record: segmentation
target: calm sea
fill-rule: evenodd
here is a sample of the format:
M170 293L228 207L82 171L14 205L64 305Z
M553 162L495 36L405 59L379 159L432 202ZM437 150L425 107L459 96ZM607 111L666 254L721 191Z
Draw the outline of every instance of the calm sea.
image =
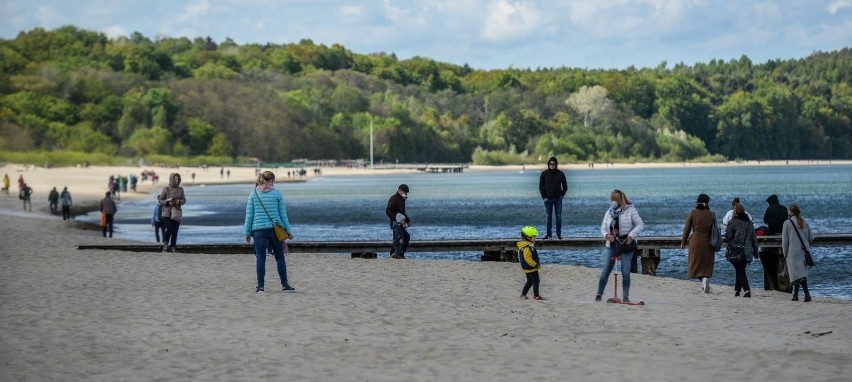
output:
M388 198L400 183L407 183L412 190L406 206L414 224L410 230L413 240L515 238L523 225L533 225L544 231L544 210L537 189L539 172L530 170L522 172L484 172L453 174L385 174L351 177L321 177L307 182L277 184L285 195L289 218L298 241L344 240L390 240L390 232L384 210ZM644 236L680 236L686 216L700 193L711 195L711 205L720 222L733 197L738 196L752 216L760 222L767 205L763 200L776 193L783 205L798 204L815 233L852 233L852 215L848 207L852 201L852 166L814 166L726 167L616 170L610 169L566 171L570 190L563 205L563 236L597 236L603 215L608 206L610 190L622 189L634 203L646 225ZM184 210L185 219L180 229L179 244L241 243L245 204L253 185L247 185L185 187L188 202ZM852 299L852 247L816 247L813 253L818 266L812 269L809 281L814 295ZM116 218L116 237L154 242L150 219L154 198L150 200L121 203ZM567 264L600 267L600 250L549 250L540 252L543 263ZM686 250L663 250L658 275L684 279L686 275ZM444 253L413 253L406 256L412 258L434 258L478 261L480 252ZM733 285L733 271L719 252L714 283ZM749 278L753 288L762 288L762 267L756 262L749 267ZM96 221L98 216L91 214L80 219Z

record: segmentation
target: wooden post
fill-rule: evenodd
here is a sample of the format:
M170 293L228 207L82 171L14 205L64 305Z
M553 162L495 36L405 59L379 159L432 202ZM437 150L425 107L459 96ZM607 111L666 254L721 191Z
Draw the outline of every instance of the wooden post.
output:
M490 250L485 250L481 257L481 261L486 261L509 262L518 262L517 253L516 251Z
M661 250L658 248L650 248L642 250L641 254L642 260L642 274L654 276L656 275L656 270L658 266L661 259Z
M376 259L377 257L377 253L373 252L352 252L351 254L351 258L353 259L357 258L370 259Z

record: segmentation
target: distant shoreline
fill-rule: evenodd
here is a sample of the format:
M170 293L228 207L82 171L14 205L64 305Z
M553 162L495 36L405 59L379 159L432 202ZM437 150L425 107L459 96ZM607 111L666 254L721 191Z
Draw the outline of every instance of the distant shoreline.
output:
M17 178L22 175L26 183L33 188L33 214L49 214L48 193L55 186L60 193L64 187L68 187L74 201L73 214L79 215L96 209L107 190L106 186L110 175L138 175L144 170L155 171L160 177L160 182L154 185L149 181L138 183L136 192L125 192L120 194L122 200L137 200L151 198L152 193L166 185L165 181L172 172L180 173L183 179L182 187L213 185L240 184L253 185L255 177L255 167L224 167L231 172L220 175L220 167L209 167L205 169L194 167L171 168L148 166L104 166L43 168L19 164L4 164L0 169L0 173L9 175L11 181L10 194L4 197L0 195L0 208L18 213L22 211L22 203L17 197ZM813 160L796 160L792 161L736 161L705 163L680 162L676 163L576 163L560 164L559 168L566 171L583 171L658 168L686 168L751 166L759 167L800 166L852 166L852 160L817 161ZM278 182L291 182L308 181L321 177L374 175L379 174L419 173L415 168L384 168L380 169L335 167L305 167L308 171L305 177L287 178L286 173L290 168L269 168L277 174ZM498 166L468 165L464 172L531 171L540 171L544 169L544 163L536 164ZM319 168L321 174L315 175L310 169ZM192 179L193 172L197 177Z

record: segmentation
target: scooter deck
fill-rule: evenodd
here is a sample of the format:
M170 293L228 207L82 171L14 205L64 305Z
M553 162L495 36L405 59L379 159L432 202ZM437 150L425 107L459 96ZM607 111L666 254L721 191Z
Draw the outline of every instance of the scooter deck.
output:
M624 302L619 299L615 299L611 298L607 300L607 303L615 304L634 305L645 305L645 302L642 300L636 301Z

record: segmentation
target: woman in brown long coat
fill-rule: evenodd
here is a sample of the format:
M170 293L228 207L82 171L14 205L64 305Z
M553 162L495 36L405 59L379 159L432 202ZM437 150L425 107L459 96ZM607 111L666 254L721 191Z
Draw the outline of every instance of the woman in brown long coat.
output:
M696 207L690 211L686 219L681 241L681 249L685 248L687 241L689 246L688 255L688 279L692 279L696 278L701 281L701 288L704 293L710 293L710 279L713 275L715 259L715 252L713 248L710 244L710 237L712 224L716 224L715 214L709 208L710 197L705 194L700 194L697 199Z

